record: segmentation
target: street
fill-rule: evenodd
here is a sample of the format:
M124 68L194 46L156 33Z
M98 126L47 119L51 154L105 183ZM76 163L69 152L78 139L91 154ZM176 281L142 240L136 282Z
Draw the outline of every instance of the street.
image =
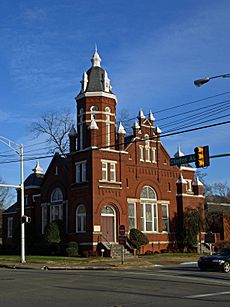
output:
M89 306L109 307L149 306L229 306L230 302L230 274L226 274L218 272L200 272L196 265L188 265L157 267L143 269L121 270L87 270L65 271L20 270L4 269L0 269L0 306Z

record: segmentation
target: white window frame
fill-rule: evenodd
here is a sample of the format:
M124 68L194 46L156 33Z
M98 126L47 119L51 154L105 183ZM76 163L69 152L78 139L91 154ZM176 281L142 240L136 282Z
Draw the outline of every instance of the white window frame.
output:
M145 148L146 162L151 162L150 157L150 147L146 145Z
M77 162L75 163L76 167L76 183L79 183L86 182L86 177L87 179L86 172L86 166L87 161L85 160L83 161Z
M102 177L101 181L108 182L116 182L117 175L116 168L117 161L103 160L101 160L102 164Z
M110 132L110 115L111 111L109 107L107 107L105 108L106 116L106 146L110 146L111 139Z
M12 238L13 236L13 217L8 217L7 220L7 238Z
M41 207L42 213L42 234L46 233L45 232L45 229L47 225L47 207L48 206L44 205Z
M192 192L192 180L186 180L186 191L191 192Z
M106 161L102 161L102 181L108 181L108 163Z
M50 214L50 222L52 222L56 220L63 220L63 194L60 188L55 188L52 192L51 197ZM56 197L57 194L58 198L56 199L54 199L54 195ZM56 210L58 210L58 214L56 216Z
M140 157L140 161L144 161L144 146L140 145L139 147Z
M130 228L136 228L137 227L136 218L136 203L134 202L128 202L128 230L132 229ZM134 215L130 215L129 212L129 206L133 206L133 209ZM132 227L131 226L130 220L132 220L133 221L132 226Z
M50 222L52 222L58 220L63 220L63 205L61 204L51 204L50 209ZM58 212L58 214L56 214L56 209Z
M109 163L110 172L110 176L109 180L112 182L116 182L116 163Z
M142 231L147 233L158 232L158 216L157 203L153 203L149 201L145 201L147 202L141 202L141 217L142 221L141 225ZM151 206L151 220L148 220L147 213L147 206ZM146 230L148 229L147 224L151 223L151 229ZM143 212L143 216L142 214Z
M98 112L99 111L97 106L94 105L90 107L91 116L91 120L94 119L96 120L96 115Z
M163 203L162 205L161 203L162 211L162 232L164 232L168 233L170 231L169 224L169 207L167 203ZM166 212L167 216L165 217L163 217L163 207L166 207ZM163 221L166 221L166 226L167 230L163 230L163 225L164 225Z
M53 190L51 194L51 201L52 205L54 203L58 203L59 201L59 203L63 201L63 194L60 188L59 187L54 189ZM54 199L54 195L55 197L58 196L58 198L56 199Z
M76 233L82 233L86 232L86 209L85 205L82 204L78 206L76 210ZM83 213L78 213L79 209L84 207L85 212ZM80 225L80 230L78 229L79 227ZM79 221L80 219L80 223Z
M80 150L83 149L83 116L84 110L82 107L79 112L79 136L80 140L79 144Z
M152 163L156 163L156 149L154 148L152 148Z
M154 233L158 232L158 209L156 193L152 187L148 186L144 186L142 190L146 189L146 193L149 194L149 188L154 195L155 196L152 198L147 197L147 198L142 197L142 199L140 196L141 214L141 229L143 232L150 233ZM150 206L151 213L151 220L147 220L147 207ZM151 229L148 229L147 231L147 223L151 223Z

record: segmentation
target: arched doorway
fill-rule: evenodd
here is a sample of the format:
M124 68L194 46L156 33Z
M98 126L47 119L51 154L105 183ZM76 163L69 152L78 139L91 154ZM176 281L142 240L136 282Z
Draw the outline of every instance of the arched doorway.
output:
M112 242L116 242L116 214L114 208L110 206L106 206L102 209L101 214L101 227L102 237L102 241Z

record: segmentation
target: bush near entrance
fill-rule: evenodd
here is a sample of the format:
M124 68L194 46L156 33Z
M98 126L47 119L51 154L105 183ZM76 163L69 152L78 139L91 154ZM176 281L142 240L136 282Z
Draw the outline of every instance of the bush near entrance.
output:
M131 243L134 247L135 248L139 251L141 246L147 245L149 242L148 238L147 237L144 233L137 229L134 228L130 230L130 239Z

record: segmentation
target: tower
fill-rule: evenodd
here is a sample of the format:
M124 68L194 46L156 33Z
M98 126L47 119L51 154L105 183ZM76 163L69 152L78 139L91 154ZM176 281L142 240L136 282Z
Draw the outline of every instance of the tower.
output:
M108 148L115 144L116 124L116 107L117 99L113 92L107 72L101 67L101 59L98 52L96 48L91 60L92 66L87 72L84 72L81 82L81 92L76 96L77 112L78 150L82 150L94 146ZM93 122L94 127L96 123L97 128L94 132L94 144L91 144L92 122Z

